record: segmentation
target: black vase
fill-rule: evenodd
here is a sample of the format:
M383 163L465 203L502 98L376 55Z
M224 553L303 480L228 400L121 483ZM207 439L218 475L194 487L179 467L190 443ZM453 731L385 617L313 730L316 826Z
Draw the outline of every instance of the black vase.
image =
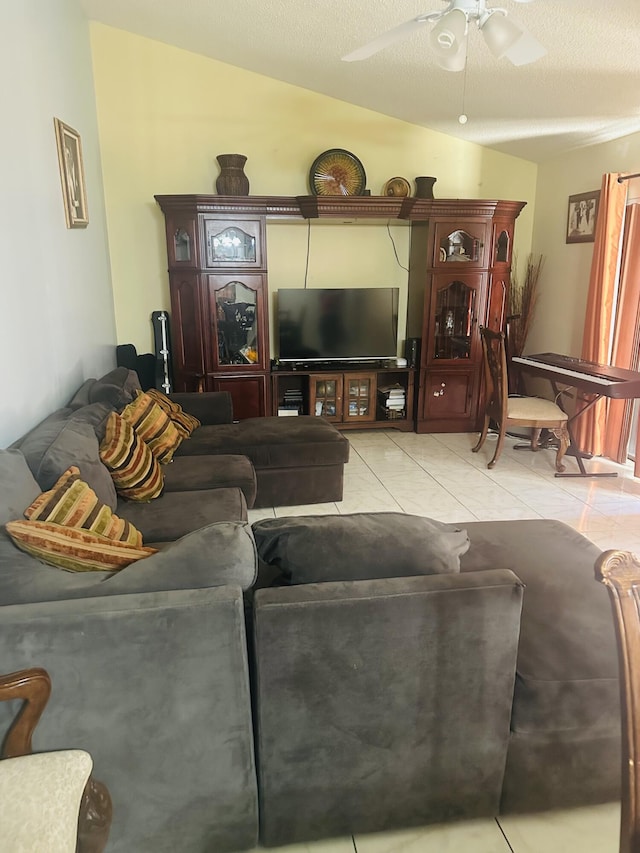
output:
M434 199L433 186L437 180L437 177L425 176L415 177L416 190L414 195L419 198Z
M249 181L243 170L247 157L240 154L221 154L216 157L221 169L220 173L216 180L216 189L218 194L229 196L247 196L249 193Z

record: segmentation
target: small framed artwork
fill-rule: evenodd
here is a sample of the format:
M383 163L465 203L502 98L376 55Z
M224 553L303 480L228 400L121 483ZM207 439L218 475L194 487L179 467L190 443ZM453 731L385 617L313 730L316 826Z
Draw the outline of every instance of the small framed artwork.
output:
M595 228L600 196L600 189L588 192L569 196L567 222L566 243L574 243L593 242L595 238Z
M57 118L54 118L58 158L67 228L84 228L89 224L86 196L81 140L78 132Z

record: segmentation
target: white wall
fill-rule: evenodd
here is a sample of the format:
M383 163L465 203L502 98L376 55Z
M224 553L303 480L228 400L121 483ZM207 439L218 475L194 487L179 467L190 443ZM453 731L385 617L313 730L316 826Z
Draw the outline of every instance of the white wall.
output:
M532 252L545 255L545 264L540 284L540 295L535 317L526 348L528 353L551 351L580 356L593 247L593 243L565 244L568 196L600 188L602 176L606 172L640 173L640 134L633 134L621 139L578 150L540 165L538 173Z
M85 378L101 375L115 365L115 329L88 27L77 0L0 0L0 112L4 129L0 137L0 285L2 296L0 319L0 360L3 378L0 399L0 446L6 446L53 410L64 405ZM83 147L90 225L85 229L66 229L53 123L56 116L80 132Z

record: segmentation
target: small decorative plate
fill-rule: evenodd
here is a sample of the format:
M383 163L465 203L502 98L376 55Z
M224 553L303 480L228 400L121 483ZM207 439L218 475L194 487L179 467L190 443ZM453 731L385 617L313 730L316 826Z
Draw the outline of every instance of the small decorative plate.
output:
M410 195L411 189L409 182L403 177L392 177L383 186L382 194L385 196L400 197L407 197Z
M311 191L314 195L325 196L337 195L350 196L362 195L366 185L366 175L362 164L356 156L343 149L330 149L319 155L312 164L309 177Z

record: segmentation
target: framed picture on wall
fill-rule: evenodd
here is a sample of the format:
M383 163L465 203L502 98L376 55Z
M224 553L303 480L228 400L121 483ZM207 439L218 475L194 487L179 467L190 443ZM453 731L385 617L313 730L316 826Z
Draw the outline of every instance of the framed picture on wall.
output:
M82 228L87 226L89 222L86 198L85 184L81 142L78 132L57 118L54 118L58 158L67 228Z
M600 189L588 192L569 196L567 222L566 243L574 243L593 242L595 238L595 228L600 196Z

